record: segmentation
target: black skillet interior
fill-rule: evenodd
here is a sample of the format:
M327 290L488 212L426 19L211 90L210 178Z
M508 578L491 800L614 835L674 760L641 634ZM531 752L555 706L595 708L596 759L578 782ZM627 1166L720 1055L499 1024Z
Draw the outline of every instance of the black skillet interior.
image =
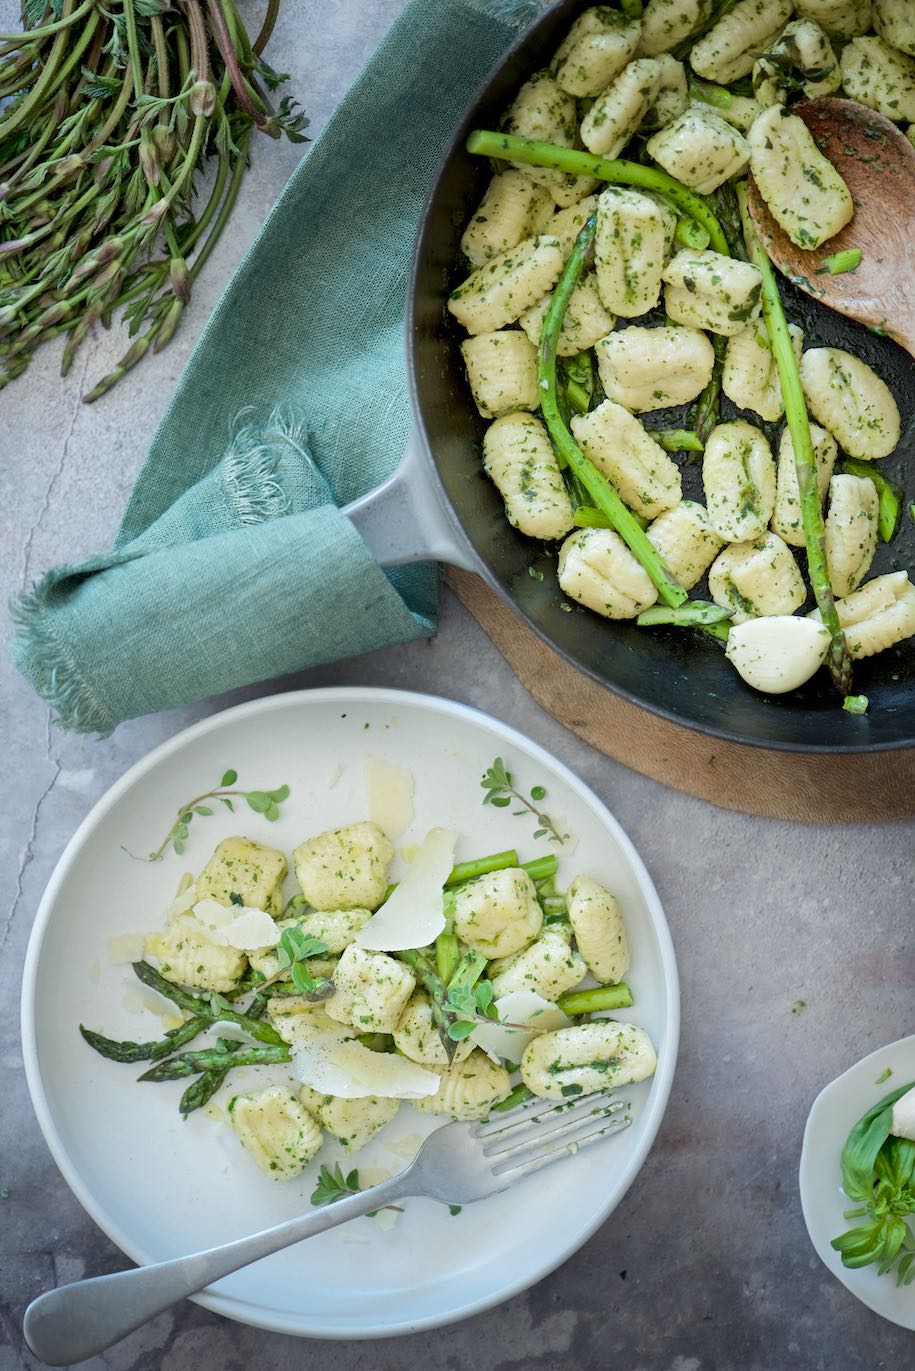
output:
M498 494L481 470L480 453L484 423L474 410L458 349L460 334L444 307L447 295L461 275L458 240L493 170L483 159L469 157L463 145L472 128L494 128L522 82L547 61L586 0L558 0L517 43L474 100L446 156L427 206L416 246L409 332L415 409L442 486L491 583L541 635L575 665L621 695L679 723L742 742L790 749L836 751L915 745L915 640L855 665L855 689L870 698L867 716L844 713L824 670L800 691L782 697L765 697L745 687L714 641L689 630L639 629L630 623L608 622L564 599L555 576L557 547L535 544L508 525ZM847 349L873 366L891 387L902 414L903 439L896 453L881 462L879 469L905 486L906 504L900 531L890 545L880 544L871 575L915 566L915 526L908 505L915 497L912 456L915 445L915 372L911 358L897 345L825 309L806 296L786 286L785 297L789 316L804 327L806 345L830 345ZM700 467L684 466L684 493L702 499ZM644 417L650 427L666 426L678 417L670 411ZM722 418L733 418L739 412L724 400Z

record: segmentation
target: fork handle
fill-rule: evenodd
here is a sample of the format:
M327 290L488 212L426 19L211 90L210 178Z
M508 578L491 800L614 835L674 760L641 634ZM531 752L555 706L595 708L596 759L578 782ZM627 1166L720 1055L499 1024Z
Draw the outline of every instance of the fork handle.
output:
M380 1184L256 1234L194 1254L65 1285L40 1295L26 1309L23 1325L25 1339L33 1354L51 1366L69 1366L99 1353L180 1300L240 1268L288 1246L384 1206L410 1193L408 1168Z

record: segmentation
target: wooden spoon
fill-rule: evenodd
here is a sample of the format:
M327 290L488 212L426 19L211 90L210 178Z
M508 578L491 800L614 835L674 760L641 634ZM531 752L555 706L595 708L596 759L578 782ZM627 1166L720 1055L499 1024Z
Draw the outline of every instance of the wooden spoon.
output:
M816 143L848 185L856 208L851 223L814 251L796 247L772 217L752 177L748 179L748 204L757 232L778 269L804 291L841 313L885 333L915 356L915 148L890 120L854 101L835 97L796 104L791 110L805 122ZM852 271L836 275L817 273L823 260L845 249L861 248L862 262Z

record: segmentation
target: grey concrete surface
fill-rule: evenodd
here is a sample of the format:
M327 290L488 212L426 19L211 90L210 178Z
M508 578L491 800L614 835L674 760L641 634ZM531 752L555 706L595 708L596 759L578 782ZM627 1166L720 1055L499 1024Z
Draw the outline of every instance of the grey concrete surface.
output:
M304 1343L231 1324L189 1303L163 1316L102 1357L83 1364L94 1371L278 1371L302 1365L321 1371L390 1371L413 1364L435 1371L579 1368L584 1371L900 1371L914 1364L915 1340L859 1305L820 1265L805 1235L795 1181L804 1121L817 1090L855 1060L913 1028L913 824L802 827L726 813L655 784L597 755L538 709L461 606L448 594L436 640L398 647L170 714L128 723L103 743L64 735L3 658L4 789L0 953L0 1371L39 1366L22 1345L19 1322L25 1303L50 1284L119 1268L124 1259L83 1213L57 1173L32 1115L22 1071L17 1016L19 982L30 926L46 882L65 843L96 799L136 759L191 721L245 696L306 685L374 683L441 693L491 711L562 756L610 805L641 851L665 902L680 962L684 1014L681 1056L671 1102L659 1139L636 1183L611 1219L580 1252L543 1283L486 1315L423 1337L378 1343ZM205 273L175 343L94 408L80 406L78 392L116 358L119 341L103 336L86 348L68 381L58 381L54 349L40 355L25 378L0 396L5 487L1 511L4 600L51 563L80 556L110 540L154 426L208 311L301 152L285 143L261 148L228 235ZM402 3L398 0L286 0L272 50L318 127ZM12 27L15 4L0 0L2 27Z

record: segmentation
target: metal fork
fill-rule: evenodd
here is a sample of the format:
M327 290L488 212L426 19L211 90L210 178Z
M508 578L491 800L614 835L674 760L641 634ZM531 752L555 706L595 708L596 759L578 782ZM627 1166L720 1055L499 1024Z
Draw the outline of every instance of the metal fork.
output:
M422 1196L453 1204L465 1204L502 1191L521 1178L583 1146L622 1130L631 1122L623 1104L604 1092L561 1105L537 1098L479 1123L451 1122L429 1135L407 1168L379 1184L261 1232L203 1252L66 1285L39 1296L26 1309L23 1329L27 1345L37 1357L52 1366L71 1365L101 1352L173 1304L246 1265L297 1242L409 1196Z

